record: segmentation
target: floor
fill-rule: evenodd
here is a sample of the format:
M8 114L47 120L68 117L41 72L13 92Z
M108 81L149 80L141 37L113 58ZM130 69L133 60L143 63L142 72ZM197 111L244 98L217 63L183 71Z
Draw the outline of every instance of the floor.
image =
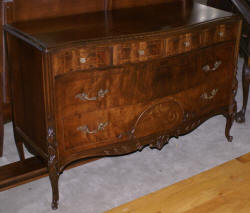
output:
M60 178L60 201L57 213L100 213L121 205L137 198L168 186L202 172L247 153L250 152L250 105L249 103L247 114L247 119L245 124L239 124L235 123L232 128L231 133L234 137L233 143L228 143L224 135L225 123L225 118L222 116L217 116L210 119L194 131L187 135L183 136L178 139L171 139L169 144L160 151L147 148L140 152L120 157L105 158L64 172ZM50 209L51 195L51 190L48 177L5 191L0 192L0 213L25 213L29 212L44 213L55 212ZM11 122L5 126L4 157L0 159L0 165L2 165L18 160L14 143ZM241 84L240 88L237 95L238 105L241 106L242 100ZM238 79L241 79L242 60L240 58L238 68L239 68ZM199 193L196 198L199 199ZM184 204L180 203L180 207Z
M250 213L250 153L230 161L222 165L170 186L126 204L106 212L104 213L182 213L240 213Z

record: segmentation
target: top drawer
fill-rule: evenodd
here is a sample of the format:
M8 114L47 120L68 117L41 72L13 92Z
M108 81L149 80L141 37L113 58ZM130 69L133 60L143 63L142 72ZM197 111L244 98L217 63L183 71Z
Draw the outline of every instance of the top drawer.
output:
M232 40L234 36L234 26L231 22L230 24L224 24L212 26L210 27L197 30L190 33L182 33L175 35L167 37L165 40L166 41L165 56L171 56L183 53L200 48L204 47L221 42Z
M114 65L118 65L127 63L131 63L149 60L151 59L158 58L162 57L164 54L164 40L162 39L157 39L155 40L144 41L138 42L125 42L117 44L114 45L113 54L113 63Z
M90 69L95 68L104 68L110 66L116 66L131 63L135 63L179 54L221 42L232 40L235 34L234 25L233 23L227 23L206 27L201 27L197 29L189 30L189 32L182 32L171 35L158 35L157 38L150 38L142 40L134 40L98 45L95 46L92 44L85 47L80 47L72 49L66 49L59 52L54 55L52 61L53 65L54 75L62 74L73 71Z
M64 50L56 54L53 58L53 69L56 75L79 70L85 70L93 68L97 68L106 67L111 65L111 56L112 48L107 46L88 46L86 47L81 47L73 49Z

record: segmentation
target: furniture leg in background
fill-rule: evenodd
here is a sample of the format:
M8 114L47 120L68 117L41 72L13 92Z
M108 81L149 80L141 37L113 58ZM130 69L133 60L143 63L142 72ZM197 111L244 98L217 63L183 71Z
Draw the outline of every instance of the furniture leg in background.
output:
M3 153L3 138L4 134L3 127L3 41L2 24L0 27L0 60L0 157L2 157ZM0 2L0 22L2 23L3 18L2 11L2 2Z
M0 157L2 157L3 153L3 137L4 133L3 128L3 115L2 111L3 113L2 106L2 79L0 76L0 82L1 80L0 85Z
M245 122L245 115L248 99L249 92L250 74L250 57L249 59L245 59L245 60L242 73L242 78L243 96L243 103L241 111L239 111L236 115L236 120L238 123L242 123Z
M240 123L246 122L245 121L245 115L248 99L249 90L250 76L250 2L246 0L232 0L232 2L234 6L241 15L243 16L244 20L243 24L242 35L240 44L240 48L244 58L244 64L242 74L243 95L243 105L241 111L238 112L236 116L236 121Z
M235 119L238 123L244 123L245 121L245 115L248 99L249 92L250 74L250 43L249 39L250 31L250 5L249 1L245 0L231 0L233 1L225 0L218 1L216 0L208 0L206 5L231 12L239 13L243 16L244 20L243 24L241 40L240 45L240 52L243 56L244 60L244 64L242 72L242 76L243 98L243 104L241 110L236 114Z

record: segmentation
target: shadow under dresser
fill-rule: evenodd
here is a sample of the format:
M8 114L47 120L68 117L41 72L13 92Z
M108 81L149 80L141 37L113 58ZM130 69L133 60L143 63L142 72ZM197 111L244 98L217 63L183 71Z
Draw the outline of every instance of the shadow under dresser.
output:
M14 133L20 157L24 159L22 144L24 143L30 152L44 160L48 167L53 193L52 209L58 208L58 182L59 176L67 165L77 160L90 157L120 155L140 150L148 144L152 148L161 149L171 138L188 133L213 116L222 114L227 118L225 134L228 141L233 141L229 133L236 111L235 93L237 89L236 70L241 22L239 16L189 1L169 1L171 2L145 6L124 8L60 17L6 24L4 27L7 46L7 57L11 79L11 89L13 105L13 113Z

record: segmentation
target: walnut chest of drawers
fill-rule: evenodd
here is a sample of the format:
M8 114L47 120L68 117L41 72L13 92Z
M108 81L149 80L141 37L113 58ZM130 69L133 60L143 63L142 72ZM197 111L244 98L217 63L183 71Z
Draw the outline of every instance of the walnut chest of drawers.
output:
M235 115L236 103L234 99L237 88L237 81L235 77L241 21L239 17L234 15L194 3L184 7L182 2L176 2L78 15L9 24L4 26L11 80L15 139L19 149L19 153L22 157L22 142L33 153L47 162L53 191L52 207L57 209L59 175L69 163L86 157L120 155L143 149L147 145L160 150L170 138L186 134L214 115L223 114L227 118L225 134L228 141L233 141L229 133Z

